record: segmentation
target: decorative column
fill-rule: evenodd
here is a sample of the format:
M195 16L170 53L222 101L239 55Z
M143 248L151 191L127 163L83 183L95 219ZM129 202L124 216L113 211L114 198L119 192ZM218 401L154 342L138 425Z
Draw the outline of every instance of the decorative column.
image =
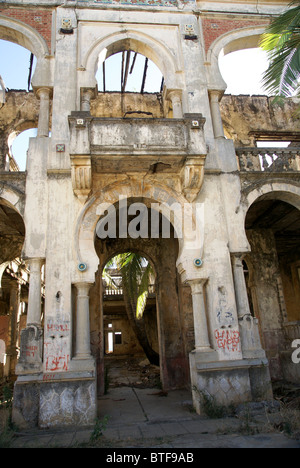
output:
M76 338L75 359L91 359L90 338L90 329L89 306L89 291L92 284L85 282L78 283L74 283L77 291L77 299L76 322Z
M232 257L232 264L234 281L235 289L236 301L238 318L241 318L246 315L251 315L250 310L245 279L243 265L242 260L244 255L238 254L233 254Z
M193 308L195 343L195 349L189 354L190 368L190 372L192 392L193 405L197 413L201 414L201 396L203 392L208 386L206 379L206 373L202 377L201 370L202 368L206 369L206 366L210 363L216 362L219 360L217 351L213 350L210 345L206 312L205 297L205 285L208 279L196 279L187 281L191 288Z
M28 304L27 323L27 327L31 326L29 325L41 326L41 268L44 260L40 258L33 258L26 261L30 269L30 280L29 287Z
M17 321L20 302L20 285L17 281L13 281L10 287L10 304L9 313L10 317L9 338L9 343L7 348L6 358L6 362L4 370L4 375L9 376L13 374L16 365L17 357L17 350L16 346L17 336Z
M182 104L182 100L181 95L182 95L181 90L170 90L167 95L168 97L168 99L170 99L172 103L173 113L173 118L183 118Z
M204 286L208 279L196 279L196 280L187 281L189 282L191 288L193 308L194 325L195 341L195 351L208 352L212 351L209 340L207 320L206 313L205 301L204 296Z
M237 310L240 331L242 351L244 358L250 358L265 357L265 353L261 346L258 324L258 319L252 316L250 310L246 285L242 260L244 255L235 253L232 257L232 264Z
M92 98L95 97L95 91L94 89L84 88L81 91L81 111L88 112L90 113L90 103Z
M51 92L50 88L41 88L37 90L37 96L39 97L40 101L39 119L38 124L38 131L37 136L40 137L48 137L49 135L49 127L50 105L50 92Z
M220 107L219 103L220 93L219 91L210 91L209 96L210 94L210 104L212 121L214 133L215 138L224 138L224 133L223 124L220 111Z
M42 258L32 258L27 260L30 271L27 317L26 328L21 331L20 340L20 355L18 363L16 367L16 374L22 375L27 374L42 372L43 340L43 331L41 325L41 268L44 261Z

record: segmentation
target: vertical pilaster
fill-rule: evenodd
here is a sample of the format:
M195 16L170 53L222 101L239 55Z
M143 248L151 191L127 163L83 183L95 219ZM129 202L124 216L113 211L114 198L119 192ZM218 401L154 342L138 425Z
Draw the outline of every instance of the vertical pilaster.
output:
M237 311L240 330L242 352L244 358L248 358L265 357L265 353L261 345L258 326L258 319L252 316L250 310L244 273L242 258L244 257L240 254L234 254L232 257L232 263Z
M40 100L40 106L38 126L38 131L37 136L40 137L48 137L49 135L49 127L50 105L50 88L42 88L38 89L37 94Z
M214 133L215 138L224 138L224 132L219 103L219 98L220 94L219 91L210 91L209 95L210 97L210 104L212 120L213 127Z
M208 279L198 279L189 281L191 289L192 296L193 310L194 322L195 344L195 350L198 351L204 351L202 352L212 351L209 340L208 328L204 295L204 286Z
M182 104L182 99L181 90L170 90L167 95L171 102L172 102L173 114L173 118L181 118L183 117Z
M75 285L77 292L77 298L76 321L76 338L75 359L87 359L91 358L90 339L90 329L89 306L89 291L92 284L83 282L81 283L76 283Z
M27 327L31 325L41 326L41 268L43 263L43 259L39 258L33 258L28 260L27 260L30 270L30 278L29 289L28 304L27 323Z

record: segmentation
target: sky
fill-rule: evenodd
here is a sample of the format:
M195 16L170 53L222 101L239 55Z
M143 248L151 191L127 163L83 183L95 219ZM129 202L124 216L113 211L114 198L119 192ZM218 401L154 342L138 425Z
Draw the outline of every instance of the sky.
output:
M219 63L221 73L227 85L226 94L266 94L263 90L260 82L263 71L267 68L267 61L264 52L258 49L248 49L243 51L234 52L220 58ZM0 39L0 73L7 89L27 89L30 58L30 52L22 47ZM106 91L120 90L121 74L121 53L110 57L106 62ZM15 139L12 148L13 153L21 170L25 170L26 153L28 148L28 137L36 137L36 129L32 129L24 132ZM133 73L128 75L126 91L140 92L145 62L145 58L138 54L134 67ZM160 88L162 76L155 64L149 60L145 88L145 92L157 92ZM99 91L103 90L102 73L102 67L100 67L96 77L98 81ZM134 55L132 52L130 66Z

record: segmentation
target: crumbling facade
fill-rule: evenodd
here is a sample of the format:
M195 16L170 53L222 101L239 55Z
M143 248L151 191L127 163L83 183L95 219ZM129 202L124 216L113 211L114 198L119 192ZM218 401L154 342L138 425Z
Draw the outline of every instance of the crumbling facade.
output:
M20 426L93 425L97 412L97 393L103 393L108 334L115 335L115 353L142 352L117 303L110 303L102 281L103 266L115 255L127 251L139 252L150 260L155 272L155 286L147 311L148 338L159 355L160 377L163 389L191 388L195 409L200 413L203 393L226 405L272 397L271 379L299 381L299 366L291 360L293 340L300 338L299 326L300 270L299 240L300 218L299 151L300 125L295 113L297 103L290 98L283 107L262 96L223 96L226 88L218 67L219 54L256 46L268 22L288 5L288 1L203 1L189 0L68 1L22 2L15 0L2 3L0 10L0 38L25 46L38 61L32 79L33 93L7 91L1 86L0 132L1 276L0 342L3 355L11 356L4 372L15 376L13 419ZM140 54L156 64L164 77L159 94L125 93L130 52ZM95 75L97 66L116 53L123 53L124 64L121 93L99 92ZM18 171L9 149L9 135L36 126L38 137L30 139L25 172ZM130 235L132 216L145 207L148 228L137 236ZM258 149L257 141L290 141L287 149ZM102 221L110 225L114 213L118 219L112 236L98 236ZM170 233L165 236L161 226L153 233L151 221L169 219Z

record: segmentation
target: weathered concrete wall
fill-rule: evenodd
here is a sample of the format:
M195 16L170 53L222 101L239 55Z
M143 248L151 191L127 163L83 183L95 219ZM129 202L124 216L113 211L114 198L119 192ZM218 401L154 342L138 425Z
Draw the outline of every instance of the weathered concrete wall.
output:
M49 425L90 423L95 415L97 374L94 360L90 353L90 304L92 315L92 340L98 366L103 360L103 326L97 320L95 290L89 302L89 291L95 280L96 270L113 254L129 249L140 251L153 260L156 270L162 383L168 389L190 384L188 351L196 347L192 383L204 390L209 387L211 394L227 404L252 398L257 391L258 378L251 382L250 367L261 369L261 361L243 356L239 316L244 311L236 297L243 294L242 281L234 282L232 271L233 255L247 252L249 247L245 234L241 186L233 143L223 138L217 98L225 89L217 64L217 57L222 48L231 49L242 34L257 38L271 14L279 13L287 2L209 2L162 0L140 0L121 4L117 1L58 5L58 1L40 8L33 3L16 0L0 10L0 36L26 46L38 59L32 85L40 100L22 115L24 100L33 95L6 96L15 112L6 116L10 123L1 128L19 130L35 120L39 112L38 137L30 141L24 217L26 228L24 255L33 264L46 261L46 298L44 320L44 362L33 375L25 367L20 369L14 400L16 419L45 427ZM101 201L115 203L121 193L129 198L148 199L158 202L179 201L181 205L197 201L201 206L198 243L190 248L187 231L179 249L175 240L155 239L140 241L119 239L109 245L94 247L95 226L100 216L97 210ZM159 66L165 78L164 96L172 103L175 119L165 122L171 115L157 96L100 95L89 105L82 95L97 91L95 73L100 53L106 50L109 55L129 48L145 55ZM265 108L269 103L246 98L247 104L233 99L226 113L233 116L227 127L237 144L248 144L250 127L255 131L252 117L260 109L259 128L264 128L261 119L282 129L287 125L270 114L266 120ZM263 332L275 375L279 375L278 354L280 343L280 321L277 315L273 271L271 267L265 279L273 298L266 298L265 289L259 291L261 302L266 312ZM131 126L121 118L128 111L150 111L157 118L154 125L133 118ZM95 117L116 114L121 120L108 130ZM273 254L259 245L264 260L273 261ZM240 127L246 109L249 114L247 129ZM29 309L36 312L38 300L32 298ZM39 285L32 275L31 287L35 292ZM114 139L101 140L103 129ZM157 172L165 162L167 157L169 167ZM40 326L40 317L34 316L34 325ZM196 266L194 258L201 258L201 267ZM262 385L270 381L265 373ZM191 285L192 301L187 291ZM0 145L4 153L6 141ZM183 289L181 281L187 282Z
M162 99L162 95L149 93L142 94L138 93L98 93L98 95L91 103L91 115L97 117L124 117L127 112L127 117L137 117L140 115L141 117L158 118L164 117L164 112Z
M259 318L261 333L262 344L270 363L270 371L273 379L278 380L282 379L282 370L280 360L280 350L284 349L284 334L282 326L284 318L279 300L280 275L278 259L274 235L273 230L263 229L257 230L248 230L247 234L251 247L251 253L247 255L246 260L251 273L251 291L254 308L255 316Z
M297 99L291 98L284 101L284 103L274 103L272 98L266 96L224 95L220 103L220 107L225 133L227 137L233 139L235 146L250 146L254 144L256 139L260 136L264 139L272 141L272 137L275 140L280 139L289 141L293 137L299 141L300 121L297 115L297 110L299 103Z

